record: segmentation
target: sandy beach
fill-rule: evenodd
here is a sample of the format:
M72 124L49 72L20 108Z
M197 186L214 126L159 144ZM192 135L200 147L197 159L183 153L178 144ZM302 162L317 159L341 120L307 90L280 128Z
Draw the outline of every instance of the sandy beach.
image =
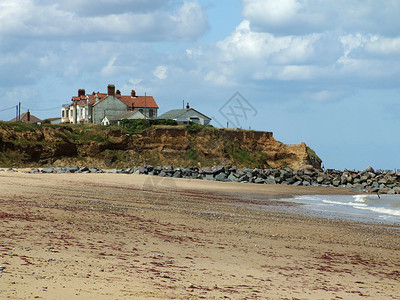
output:
M310 194L352 194L348 189L229 183L153 177L143 175L87 174L33 174L0 172L0 299L291 299L400 299L400 227L323 219L260 209L261 205L298 205L275 202L276 198Z

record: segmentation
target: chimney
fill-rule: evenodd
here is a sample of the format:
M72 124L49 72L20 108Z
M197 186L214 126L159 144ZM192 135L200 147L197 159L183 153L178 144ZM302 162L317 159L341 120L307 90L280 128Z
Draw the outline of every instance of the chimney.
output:
M109 84L108 87L108 95L113 96L115 95L115 85Z
M187 102L186 109L189 109L190 108L189 103L190 102Z
M135 90L132 90L131 92L131 96L132 98L136 97L136 93Z
M27 114L27 121L30 122L30 113L28 109Z
M117 95L121 95L121 91L119 90L117 90L116 93Z
M85 89L79 89L78 92L78 97L85 96Z

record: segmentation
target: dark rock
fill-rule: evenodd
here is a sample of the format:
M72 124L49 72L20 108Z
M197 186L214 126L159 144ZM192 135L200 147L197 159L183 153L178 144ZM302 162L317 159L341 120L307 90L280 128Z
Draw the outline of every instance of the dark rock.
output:
M238 182L239 181L238 177L235 176L234 173L231 173L228 177L227 179L230 181L234 182Z
M265 181L266 184L276 184L275 177L274 177L271 175L269 176L268 177Z
M136 168L135 167L134 172L136 174L146 174L147 172L147 170L142 166L140 166Z
M40 171L43 173L54 173L54 168L44 168Z
M173 177L176 178L182 178L182 171L181 170L177 170L173 173Z
M236 173L236 172L238 168L236 166L232 166L234 167L229 168L229 172L232 173Z
M322 184L325 180L327 178L324 174L320 174L317 178L317 182L318 184Z
M290 177L286 179L285 182L290 185L293 185L291 184L295 183L296 180L292 177Z
M374 173L375 172L373 168L370 166L368 166L365 170L365 172L370 172Z
M260 184L264 184L265 182L265 180L263 178L259 177L255 179L255 183Z
M83 166L80 170L80 172L85 173L83 172L88 172L89 170L86 166L84 168Z
M224 166L215 166L211 168L212 171L214 175L221 174L219 173L225 172L225 170Z
M134 173L134 169L130 168L126 168L128 169L125 169L124 173L127 174L133 174Z
M212 180L212 181L216 179L214 177L213 174L207 174L206 172L204 179L207 180Z
M168 176L166 171L165 170L161 170L158 175L158 176L163 177L167 177Z
M215 176L215 180L218 181L226 181L227 179L227 178L226 174L221 172L222 173L220 173Z

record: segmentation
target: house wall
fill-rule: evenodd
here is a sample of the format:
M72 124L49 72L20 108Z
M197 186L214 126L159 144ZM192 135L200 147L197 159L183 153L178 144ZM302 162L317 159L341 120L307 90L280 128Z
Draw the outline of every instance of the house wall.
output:
M133 120L140 119L145 119L146 117L141 113L140 112L140 111L137 112L128 117L127 119Z
M190 118L197 118L199 119L198 123L202 125L208 125L210 124L210 120L206 118L202 115L192 110L190 110L181 115L177 121L187 120L190 121ZM193 120L191 121L195 121L195 122L197 121Z
M61 118L58 119L49 121L52 123L50 124L60 124L61 122Z
M145 107L147 108L141 107L137 107L134 109L136 109L142 113L142 114L148 118L152 119L157 117L157 109L155 108L151 108Z
M106 115L117 115L123 111L127 111L127 106L121 101L115 97L113 96L107 96L105 99L93 106L92 111L92 117L93 123L95 123L99 124Z

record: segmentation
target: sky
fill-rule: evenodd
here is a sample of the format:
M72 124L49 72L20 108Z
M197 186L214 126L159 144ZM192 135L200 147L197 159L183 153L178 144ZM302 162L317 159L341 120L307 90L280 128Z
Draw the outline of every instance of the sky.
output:
M71 0L65 1L43 0L0 0L0 120L9 120L16 116L15 106L21 101L22 112L28 111L40 118L58 117L61 113L61 106L71 102L71 98L83 87L88 94L94 91L106 92L108 84L114 84L124 95L135 89L138 95L152 95L160 107L159 114L182 106L183 101L213 119L212 124L217 127L233 127L274 132L274 138L286 144L306 143L321 157L325 168L362 170L369 166L378 169L400 169L400 0L218 0Z

